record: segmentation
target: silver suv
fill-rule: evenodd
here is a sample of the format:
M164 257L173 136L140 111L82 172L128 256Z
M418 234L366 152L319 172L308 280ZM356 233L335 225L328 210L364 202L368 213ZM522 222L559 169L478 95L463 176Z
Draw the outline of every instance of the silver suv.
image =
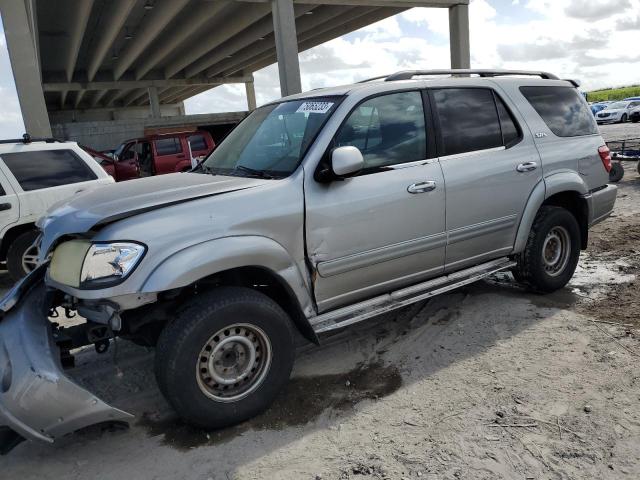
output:
M50 441L88 424L131 417L105 403L63 374L61 357L68 365L72 349L93 344L102 352L116 336L156 347L156 377L161 390L178 414L194 425L214 429L246 420L268 407L288 380L295 357L294 332L315 343L326 333L456 288L501 270L512 270L516 279L536 292L550 292L566 286L587 243L589 227L609 216L615 203L616 186L607 185L610 156L587 105L573 83L542 72L457 70L401 72L382 79L287 97L254 110L194 171L121 183L81 195L51 211L39 221L41 265L3 300L0 327L0 420L6 449L24 438ZM78 312L87 322L67 329L47 320L54 309Z

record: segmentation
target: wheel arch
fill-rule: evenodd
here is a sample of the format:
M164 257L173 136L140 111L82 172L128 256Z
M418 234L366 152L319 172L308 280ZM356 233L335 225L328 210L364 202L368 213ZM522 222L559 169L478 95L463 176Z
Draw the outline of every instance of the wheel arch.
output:
M215 286L242 286L252 288L269 296L285 310L301 334L310 341L318 344L318 339L307 319L316 311L304 277L297 264L280 244L266 237L254 236L238 236L218 239L195 245L174 254L163 261L144 282L141 292L145 293L169 291L195 285L202 285L206 288L215 288Z
M6 261L8 251L11 245L15 240L18 236L31 230L36 230L35 222L29 222L23 224L15 225L9 228L5 233L0 244L0 261Z
M588 202L584 197L588 192L588 188L578 174L574 172L563 172L551 176L537 184L530 196L525 207L516 236L513 253L519 253L524 250L530 230L538 212L543 205L553 205L565 208L571 212L578 222L581 234L581 248L586 250L588 241L589 207Z

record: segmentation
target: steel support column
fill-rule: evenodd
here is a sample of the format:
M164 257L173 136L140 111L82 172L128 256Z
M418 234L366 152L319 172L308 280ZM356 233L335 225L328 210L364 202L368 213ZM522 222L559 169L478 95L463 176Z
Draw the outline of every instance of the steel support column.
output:
M455 68L466 69L470 68L470 42L468 5L457 5L449 8L450 49L451 61L451 68Z
M274 31L281 92L282 96L292 95L301 92L301 83L297 44L297 40L294 9L292 0L271 0L273 23L274 21Z
M24 0L0 0L0 10L2 17L10 60L26 132L35 137L52 137L51 129L43 92L41 85L41 76L35 39L38 37L32 29L36 23L30 20Z
M245 82L245 86L247 102L248 110L250 111L255 110L256 106L256 100L255 85L253 80Z
M158 93L158 88L153 86L148 88L148 92L151 112L151 116L154 118L160 118L161 116L160 105Z

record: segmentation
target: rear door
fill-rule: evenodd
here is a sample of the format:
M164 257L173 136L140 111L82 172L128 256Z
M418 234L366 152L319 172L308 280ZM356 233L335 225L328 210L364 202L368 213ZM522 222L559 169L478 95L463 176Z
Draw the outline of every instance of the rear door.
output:
M183 143L183 138L180 136L170 137L168 136L154 140L154 163L156 175L172 173L182 170L177 167L180 162L190 164L190 160L188 157L188 146Z
M18 221L19 217L19 200L11 184L8 180L4 165L0 165L0 237L3 236L6 231L10 226Z
M446 269L453 270L506 254L512 250L518 225L529 195L542 178L542 170L539 156L531 136L523 134L524 121L517 112L509 108L499 93L491 88L466 88L435 88L430 91L438 133L438 152L445 179L447 192L446 223L447 228Z
M3 154L1 156L5 168L10 172L9 179L14 191L20 196L20 221L36 221L52 205L96 185L97 176L87 163L72 150L68 149L52 149L50 150L28 150Z

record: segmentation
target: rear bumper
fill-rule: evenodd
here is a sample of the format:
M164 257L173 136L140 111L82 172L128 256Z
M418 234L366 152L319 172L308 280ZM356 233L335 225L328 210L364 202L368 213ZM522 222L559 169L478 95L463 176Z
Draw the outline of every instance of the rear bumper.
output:
M59 361L60 353L53 337L52 326L47 317L47 308L44 282L40 279L18 299L14 305L4 312L0 321L0 453L6 453L22 439L36 440L51 443L58 437L96 423L131 419L132 415L112 407L75 383L65 375Z
M587 201L589 209L589 227L590 227L602 221L611 215L615 204L617 192L617 186L613 185L607 185L606 187L591 193L584 197Z

